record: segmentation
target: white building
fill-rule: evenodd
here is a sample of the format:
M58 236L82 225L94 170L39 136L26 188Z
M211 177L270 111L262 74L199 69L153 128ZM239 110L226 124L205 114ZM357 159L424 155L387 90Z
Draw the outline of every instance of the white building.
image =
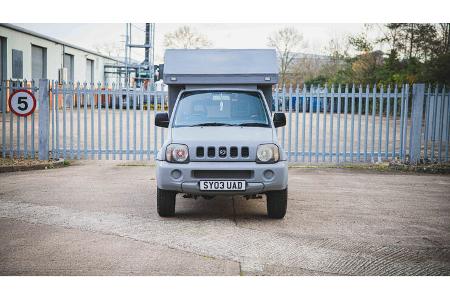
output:
M15 79L37 80L41 79L58 80L63 80L71 82L99 82L103 83L106 81L109 83L118 82L118 78L116 74L105 73L105 65L121 65L122 63L116 59L41 34L10 24L0 24L0 82L4 80Z

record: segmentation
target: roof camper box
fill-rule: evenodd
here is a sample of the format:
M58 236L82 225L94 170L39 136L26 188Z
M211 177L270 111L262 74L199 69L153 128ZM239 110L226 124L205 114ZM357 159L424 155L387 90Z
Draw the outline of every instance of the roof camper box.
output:
M171 114L180 91L185 89L214 88L238 88L257 89L262 90L270 108L272 103L272 86L278 82L278 68L276 52L274 49L170 49L165 51L165 59L163 82L168 85L169 110L169 114Z

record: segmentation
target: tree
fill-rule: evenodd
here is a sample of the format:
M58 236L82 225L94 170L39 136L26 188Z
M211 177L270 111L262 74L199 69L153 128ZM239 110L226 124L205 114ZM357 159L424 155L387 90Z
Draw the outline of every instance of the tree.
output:
M410 60L414 58L422 61L426 61L436 56L439 50L438 29L436 24L426 23L390 23L385 25L384 36L378 41L381 43L386 42L389 46L391 51L395 51L402 58Z
M345 36L340 36L342 37L334 37L329 41L328 46L325 47L325 52L327 52L333 62L339 62L343 60L349 56L349 50L350 46L349 41L348 43L349 38Z
M377 69L383 66L384 61L383 60L383 52L379 51L366 52L358 56L356 60L352 64L352 70L353 76L352 81L360 83L366 83L377 82L376 74Z
M315 55L302 55L297 57L290 68L287 80L299 84L301 84L307 81L320 75L323 67L329 61L327 57L323 56Z
M349 44L355 48L355 50L360 52L367 53L372 51L373 49L373 45L368 39L366 34L363 33L356 36L353 36L349 37Z
M346 36L336 36L329 40L328 46L325 47L325 51L328 55L330 59L328 63L323 66L320 73L324 75L328 80L329 83L347 83L351 81L351 58L349 54L350 45L349 42L349 38Z
M169 48L196 49L209 47L213 44L205 36L199 33L194 29L189 26L181 26L173 32L165 34L164 39L164 47Z
M438 30L437 28L438 34L438 36L440 43L439 49L441 54L446 54L450 52L450 23L439 23Z
M426 65L424 73L425 81L433 83L442 83L450 86L450 53L446 53L432 60Z
M402 27L402 23L387 23L389 24L379 25L379 29L382 33L382 37L376 40L377 45L378 44L387 44L389 48L389 52L391 53L395 51L396 55L398 55L398 50L400 47L401 40L400 37L400 32Z
M329 59L319 60L304 59L297 57L290 68L290 72L294 72L294 78L299 82L303 81L309 84L340 83L374 83L393 84L424 82L446 84L450 84L450 23L390 23L377 25L366 24L363 31L352 36L331 39L326 50ZM381 35L376 39L368 38L374 35L372 29L377 26Z
M273 33L268 38L268 46L276 48L280 61L280 83L283 84L286 82L286 77L288 70L294 59L296 54L301 48L307 46L303 41L303 35L296 29L292 27L286 27Z

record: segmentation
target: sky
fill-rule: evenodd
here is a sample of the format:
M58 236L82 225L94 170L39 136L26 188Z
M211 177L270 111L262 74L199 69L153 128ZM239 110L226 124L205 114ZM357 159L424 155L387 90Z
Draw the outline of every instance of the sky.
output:
M173 31L184 24L192 27L198 32L206 36L212 43L212 48L267 48L267 38L273 32L286 26L296 27L303 35L306 46L300 51L306 53L325 54L325 49L330 39L335 38L343 38L350 34L354 34L364 31L364 24L353 23L349 24L340 23L334 24L315 24L311 23L293 24L271 24L267 23L255 24L215 23L211 24L199 23L182 24L166 23L157 23L155 28L155 63L162 63L164 52L163 40L165 34ZM123 56L125 23L116 23L112 24L98 23L93 24L83 23L74 24L64 23L53 24L49 23L15 23L15 25L71 43L85 48L94 50L106 44L111 48L115 48L121 51L120 55ZM144 23L133 23L132 30L132 43L144 43ZM131 56L139 61L143 59L143 51L135 48Z

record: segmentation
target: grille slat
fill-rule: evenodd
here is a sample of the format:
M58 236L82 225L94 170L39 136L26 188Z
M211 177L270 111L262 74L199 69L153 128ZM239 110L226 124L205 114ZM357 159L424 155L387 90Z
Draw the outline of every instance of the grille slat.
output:
M249 157L249 148L247 147L242 147L241 150L241 156L245 158Z
M192 177L196 178L213 179L247 179L252 178L253 174L253 171L249 170L193 170L192 173Z
M230 157L234 158L238 156L238 148L236 147L230 147Z
M208 147L208 157L210 158L214 158L215 156L215 147Z
M204 157L204 147L197 147L196 152L196 156L199 157Z

